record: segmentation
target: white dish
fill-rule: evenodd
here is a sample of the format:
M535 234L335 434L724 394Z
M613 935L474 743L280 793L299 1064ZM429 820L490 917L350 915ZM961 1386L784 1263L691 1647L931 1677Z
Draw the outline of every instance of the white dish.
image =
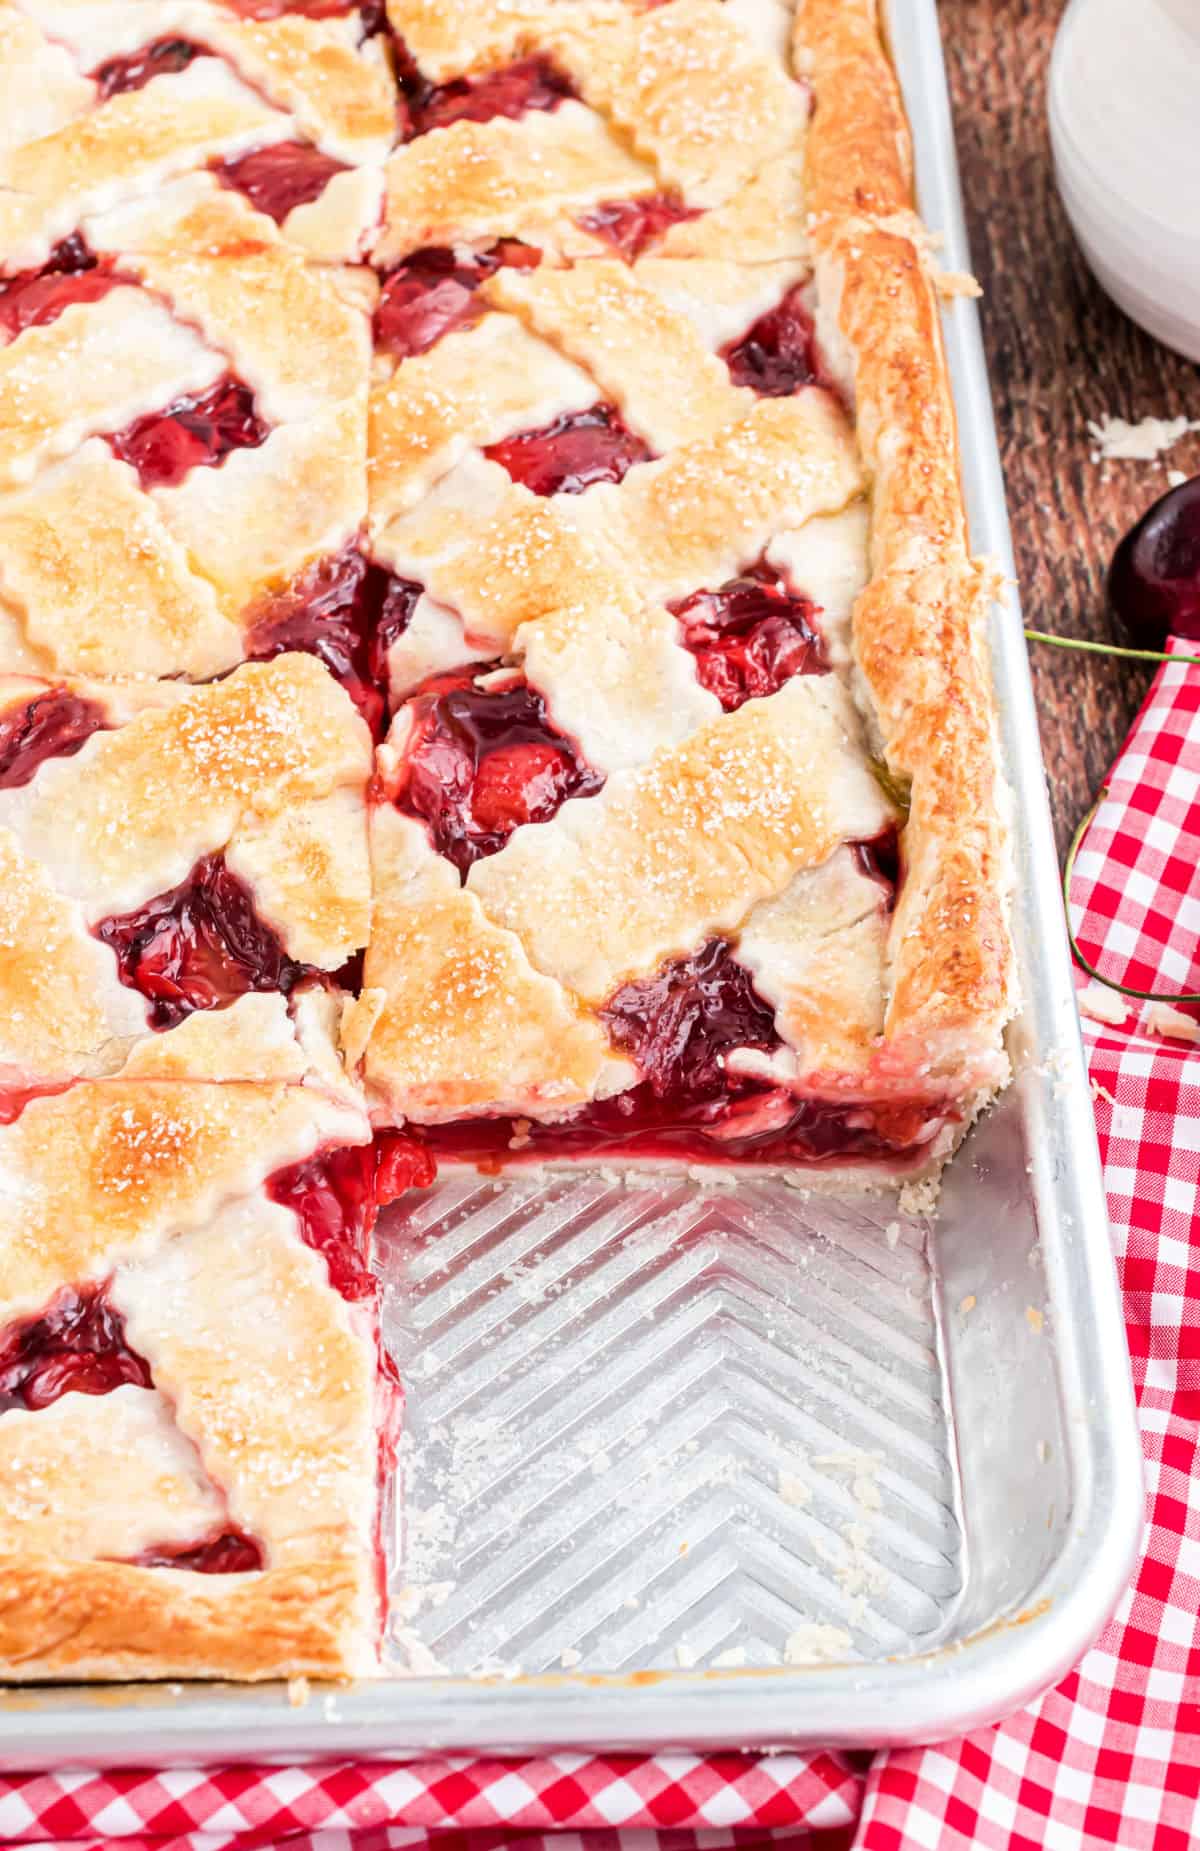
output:
M1050 72L1049 123L1060 194L1085 257L1102 287L1134 321L1189 358L1200 362L1200 220L1195 201L1195 179L1200 167L1200 9L1189 0L1089 0L1071 0L1059 30Z

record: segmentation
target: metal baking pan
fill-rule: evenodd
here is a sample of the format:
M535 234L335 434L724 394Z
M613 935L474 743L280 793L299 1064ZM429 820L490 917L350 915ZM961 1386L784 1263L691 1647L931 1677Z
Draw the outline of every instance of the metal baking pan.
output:
M395 1520L390 1656L403 1677L288 1696L280 1687L151 1686L12 1692L0 1697L0 1766L159 1764L476 1750L908 1744L961 1733L1010 1711L1064 1673L1097 1633L1128 1579L1142 1523L1141 1463L1021 625L1013 606L996 613L993 642L1007 769L1017 798L1017 928L1026 1011L1012 1038L1017 1080L951 1165L933 1225L896 1213L887 1198L811 1196L766 1179L710 1191L686 1181L617 1181L608 1173L445 1182L381 1229L386 1334L407 1387L407 1426ZM892 42L915 136L922 210L954 268L969 264L934 0L894 0ZM1012 567L1004 501L976 310L960 301L946 315L974 544Z

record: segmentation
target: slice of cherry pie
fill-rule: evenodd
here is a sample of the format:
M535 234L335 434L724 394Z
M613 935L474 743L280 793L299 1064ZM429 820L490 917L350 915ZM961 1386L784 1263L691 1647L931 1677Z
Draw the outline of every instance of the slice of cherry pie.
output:
M930 244L914 212L908 132L873 0L393 0L194 0L9 0L0 6L0 1578L0 1671L12 1677L336 1673L370 1667L378 1631L378 1483L398 1400L378 1350L369 1236L376 1205L449 1164L761 1165L844 1184L930 1177L1007 1073L1001 1033L1013 1006L1004 810L984 649L993 581L968 550Z

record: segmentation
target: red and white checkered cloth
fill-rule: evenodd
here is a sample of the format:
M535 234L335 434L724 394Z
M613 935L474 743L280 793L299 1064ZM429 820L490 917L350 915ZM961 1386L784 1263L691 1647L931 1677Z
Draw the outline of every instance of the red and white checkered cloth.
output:
M461 1758L439 1763L0 1777L0 1841L152 1851L238 1851L283 1844L291 1851L395 1851L432 1842L432 1851L698 1851L782 1845L800 1851L950 1851L1118 1846L1124 1851L1188 1851L1200 1842L1200 1291L1200 1047L1147 1034L1134 1003L1123 1029L1084 1022L1147 1462L1151 1531L1136 1582L1100 1641L1061 1685L1008 1722L941 1746L876 1756L558 1757L551 1761L492 1762ZM1156 680L1078 857L1072 895L1080 945L1106 975L1143 990L1200 991L1200 669L1168 665Z

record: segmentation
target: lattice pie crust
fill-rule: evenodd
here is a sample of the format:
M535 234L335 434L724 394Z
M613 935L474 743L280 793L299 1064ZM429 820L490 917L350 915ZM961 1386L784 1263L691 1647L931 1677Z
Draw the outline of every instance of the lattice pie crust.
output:
M968 550L938 309L939 278L914 207L908 131L873 0L390 0L229 0L2 0L0 32L0 1671L9 1678L329 1674L370 1670L380 1634L378 1495L398 1399L380 1352L368 1242L377 1202L455 1162L769 1163L841 1183L928 1176L1008 1074L1001 1033L1013 1007L1005 821L985 652L992 578Z

